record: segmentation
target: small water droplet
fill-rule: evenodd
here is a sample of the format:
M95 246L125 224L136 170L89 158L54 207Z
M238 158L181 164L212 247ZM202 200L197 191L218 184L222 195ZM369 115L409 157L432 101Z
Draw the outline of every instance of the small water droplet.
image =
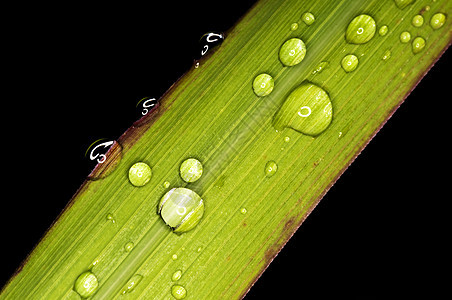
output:
M180 175L183 180L187 182L194 182L198 180L202 175L203 169L203 167L200 161L194 158L190 158L188 159L187 159L183 162L182 163L180 167Z
M304 42L300 39L296 38L293 38L286 41L281 47L279 53L279 58L282 63L287 66L294 66L300 63L304 59L306 52L306 47Z
M195 66L193 67L198 68L199 68L199 64L200 66L199 62L196 62Z
M290 141L290 137L288 136L287 135L284 139L285 142L289 142Z
M143 276L138 274L136 274L131 277L121 291L121 294L124 294L132 292L134 289L139 283L142 280Z
M414 2L416 0L394 0L395 4L401 9L403 9Z
M170 182L169 181L165 181L163 184L164 189L165 188L169 188L170 184Z
M92 272L88 271L83 273L76 279L74 286L74 290L82 297L87 298L94 294L98 286L98 279Z
M177 260L178 257L177 254L173 254L172 256L172 260Z
M363 14L354 18L350 23L347 28L346 32L345 37L348 43L357 44L362 44L366 43L374 36L376 29L376 25L375 21L372 17L368 15Z
M446 20L446 18L445 14L441 13L437 13L433 15L430 21L430 25L434 30L441 28L444 24Z
M126 252L128 252L132 251L133 247L134 249L134 244L133 242L129 242L125 244L124 248Z
M325 61L323 61L317 65L317 66L313 72L312 70L312 73L313 75L321 72L328 67L329 63Z
M272 91L274 87L274 82L273 78L269 75L265 73L263 73L257 76L256 76L253 82L253 88L254 92L257 96L261 97L269 95Z
M309 26L313 24L315 21L315 17L312 13L308 12L307 12L302 15L302 19L305 24Z
M427 6L424 7L424 11L429 11L431 7L427 5Z
M290 31L294 31L297 30L299 26L298 23L294 22L296 23L292 23L290 29L292 30Z
M388 32L388 30L389 30L387 25L384 25L380 27L379 31L379 35L381 36L385 36Z
M139 187L144 186L151 179L152 173L150 166L143 162L138 162L131 166L129 170L129 180L134 186Z
M322 88L309 82L305 82L291 92L275 116L273 122L274 129L282 129L286 127L289 127L304 134L315 136L321 133L328 127L332 120L332 104L328 95Z
M347 73L350 72L354 71L357 67L359 63L358 57L352 54L348 54L350 55L347 55L342 59L341 64L342 67Z
M338 137L341 138L343 133L341 132L339 132Z
M425 46L425 40L421 37L417 37L413 40L412 45L412 50L414 54L416 54L422 51Z
M272 177L277 171L278 167L275 161L268 161L265 166L265 173L266 177Z
M176 281L180 279L182 275L182 271L180 270L178 270L174 272L171 279L173 280L171 281Z
M411 39L411 34L409 32L405 31L401 33L399 38L402 43L408 43Z
M383 55L382 58L382 60L387 61L391 56L391 52L390 50L386 50Z
M423 24L424 23L424 19L422 15L415 15L412 20L412 25L415 27L421 27Z
M245 208L243 208L240 210L241 214L246 214L247 213L247 209Z
M174 285L173 287L172 285L171 292L172 294L177 300L185 298L187 293L185 288L182 286L178 285Z
M166 193L161 199L158 208L158 212L167 225L174 229L174 232L180 233L188 231L195 227L198 224L202 217L204 212L204 203L200 196L192 190L185 188L173 188Z
M115 223L115 220L113 215L114 214L108 213L106 217L106 219L112 222L113 223Z

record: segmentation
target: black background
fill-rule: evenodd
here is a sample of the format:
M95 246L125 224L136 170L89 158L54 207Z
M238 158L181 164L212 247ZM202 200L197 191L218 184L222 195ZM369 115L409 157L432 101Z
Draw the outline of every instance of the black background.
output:
M116 139L136 120L135 103L144 96L160 97L169 86L188 69L199 52L198 38L207 31L227 31L254 1L230 1L222 7L213 7L206 2L196 0L196 4L162 3L155 7L125 4L99 6L85 5L41 6L12 9L13 19L7 27L4 63L8 79L3 81L3 181L4 195L1 203L2 263L0 285L4 284L49 227L81 184L90 170L84 157L85 150L95 140L101 138ZM450 164L448 132L450 128L450 95L444 94L450 85L451 51L442 57L395 114L332 188L249 292L245 299L258 299L279 293L279 298L325 299L329 297L359 299L399 295L405 296L420 292L437 293L445 288L449 262L450 221L447 207L451 197L447 195ZM179 13L169 13L176 6Z

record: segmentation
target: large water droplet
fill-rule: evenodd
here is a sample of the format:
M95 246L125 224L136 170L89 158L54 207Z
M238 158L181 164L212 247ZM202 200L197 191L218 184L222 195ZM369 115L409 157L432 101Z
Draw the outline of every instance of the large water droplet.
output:
M266 177L272 177L277 171L278 167L275 161L268 161L265 166L265 173Z
M74 286L74 290L82 297L87 298L94 294L98 286L98 281L96 276L91 272L88 271L83 273L76 279Z
M394 0L395 4L401 9L403 9L414 2L416 0Z
M388 33L388 29L389 30L387 25L384 25L380 27L379 30L379 34L380 36L384 36Z
M357 67L359 63L357 56L350 54L351 55L347 55L342 59L341 64L342 68L347 72L351 72L355 70Z
M182 271L180 270L178 270L174 272L171 279L173 280L171 281L176 281L180 279L182 275Z
M260 97L268 95L271 93L274 87L274 82L273 77L265 73L264 73L255 77L254 81L253 82L253 89L255 94Z
M185 232L190 230L196 226L202 218L204 211L204 203L200 196L192 190L185 188L173 188L164 195L160 201L158 211L161 216L167 225L174 229L174 232Z
M306 47L304 43L301 39L293 38L286 41L281 47L279 53L279 58L282 63L287 66L293 66L298 64L304 59L306 52Z
M181 299L185 298L187 293L185 288L182 286L178 285L174 285L171 289L171 292L173 296L177 299Z
M372 17L368 15L363 14L354 18L349 24L345 35L347 42L354 44L362 44L366 43L374 36L376 29L376 25L375 21Z
M399 38L402 43L407 43L409 42L411 38L411 34L409 32L405 31L401 33Z
M412 25L415 27L421 27L423 24L424 23L424 19L422 15L415 15L412 20Z
M142 280L143 276L138 274L134 274L136 275L133 275L122 289L120 294L124 294L132 292L134 288L138 285L141 280Z
M273 126L278 130L288 127L305 134L315 136L321 133L328 127L332 120L332 105L328 94L321 88L309 82L303 83L293 91L289 95L280 109L275 116L273 122Z
M198 180L201 176L203 171L203 167L200 161L194 158L189 158L182 163L180 167L180 175L183 180L187 182L194 182Z
M425 46L425 40L421 37L417 37L413 40L412 45L412 50L414 54L416 54L422 51Z
M430 25L434 30L441 28L444 24L446 20L446 18L445 14L441 13L437 13L433 15L430 21Z
M129 181L135 186L140 187L145 185L151 179L152 173L150 166L143 162L139 162L132 165L132 166L129 170Z
M307 12L302 15L302 19L305 24L309 26L313 24L315 21L315 17L312 13L308 12Z

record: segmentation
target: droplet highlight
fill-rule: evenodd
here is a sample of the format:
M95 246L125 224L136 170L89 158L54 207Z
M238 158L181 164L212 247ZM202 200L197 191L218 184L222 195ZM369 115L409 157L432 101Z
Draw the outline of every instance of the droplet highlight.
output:
M179 299L177 300L185 298L187 293L185 288L183 286L177 285L173 285L171 289L171 292L174 298Z
M204 212L204 203L200 196L192 190L185 188L173 188L162 197L159 204L158 211L165 223L172 228L176 233L180 233L188 231L194 228L198 224L202 217Z
M180 279L182 275L182 271L180 270L175 271L172 275L172 281L176 281Z
M257 76L256 76L253 82L253 90L256 95L260 97L266 96L270 94L273 90L274 86L274 79L269 74L263 73Z
M307 12L302 15L302 19L305 24L309 26L313 24L315 21L315 17L312 13L308 12Z
M290 93L281 107L274 117L273 124L276 130L281 130L286 127L288 127L306 135L315 136L323 132L330 124L332 120L332 104L328 95L322 88L309 82L305 82Z
M350 72L354 71L357 67L359 63L358 57L352 54L348 55L347 55L342 59L341 64L342 67L347 73Z
M416 0L394 0L394 1L398 8L403 9L414 2Z
M347 42L354 44L363 44L368 42L375 34L376 29L376 25L375 21L372 17L368 15L363 14L354 18L350 23L347 28L345 36Z
M409 32L405 31L401 33L399 38L402 43L408 43L411 39L411 34Z
M91 272L88 271L83 273L76 279L74 286L74 290L82 297L87 298L94 294L96 290L98 287L98 280L96 276Z
M278 167L275 161L268 161L265 166L265 173L266 177L271 177L276 174Z
M306 46L304 42L300 39L296 38L293 38L286 41L281 47L279 53L279 58L282 63L286 66L294 66L300 63L304 59L306 52Z
M143 276L138 274L136 274L131 277L121 291L121 294L131 293L133 291L143 278Z
M389 29L387 25L384 25L380 27L379 30L379 34L380 36L384 36L388 33Z
M152 174L152 171L149 165L143 162L139 162L132 165L132 166L129 170L129 180L134 186L139 187L143 186L147 183L148 183L151 178Z
M203 171L203 167L200 161L194 158L190 158L182 162L182 163L180 167L180 175L183 180L187 182L194 182L198 180L202 175Z
M441 28L445 23L446 19L446 15L442 13L436 13L431 17L430 24L431 27L436 30L437 29Z
M424 21L424 19L422 15L416 15L412 18L412 22L411 22L414 27L421 27L423 25Z
M414 54L416 54L422 51L425 46L425 40L421 37L417 37L413 40L412 45L412 50Z

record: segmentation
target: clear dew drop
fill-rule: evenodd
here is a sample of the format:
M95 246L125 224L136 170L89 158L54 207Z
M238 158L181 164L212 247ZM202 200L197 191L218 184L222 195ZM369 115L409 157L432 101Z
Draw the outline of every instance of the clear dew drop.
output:
M163 184L164 189L165 188L169 188L170 184L170 182L169 181L165 181Z
M383 55L382 58L382 60L386 61L390 59L389 58L391 57L391 52L390 50L386 50Z
M270 94L273 90L274 86L274 79L269 74L263 73L255 77L254 81L253 82L253 90L256 95L260 97L266 96Z
M180 279L182 276L182 271L180 270L178 270L176 271L172 274L171 280L173 281L176 281Z
M358 66L359 62L358 57L352 54L348 54L350 55L347 55L342 59L341 64L342 67L347 73L350 72L354 71Z
M380 36L384 36L388 33L389 29L387 25L384 25L380 27L379 30L379 34Z
M290 142L290 137L288 136L287 135L284 139L285 142Z
M183 286L177 285L173 285L171 289L171 294L172 294L174 298L178 299L182 299L186 297L187 292L186 290Z
M311 74L315 74L320 73L324 70L329 66L329 63L327 61L323 61L319 63L315 69L316 70L313 70Z
M354 44L363 44L368 42L375 35L376 27L376 22L372 17L368 15L363 14L354 18L349 24L346 31L345 36L347 42Z
M240 212L242 213L240 214L246 214L247 213L247 209L245 208L241 208Z
M129 180L134 186L139 187L143 186L147 183L148 183L151 178L152 174L152 171L149 165L143 162L138 162L131 166L129 170Z
M295 23L292 23L290 27L291 31L293 31L297 30L299 26L298 23L294 22Z
M421 27L423 25L424 21L424 19L422 15L416 15L412 18L412 22L411 22L414 27Z
M198 180L202 175L203 171L203 167L200 161L194 158L190 158L188 159L187 159L183 162L182 163L180 167L180 175L182 179L186 182L194 182Z
M265 166L265 173L266 177L272 177L277 171L278 167L275 161L268 161Z
M178 256L177 254L173 254L172 257L171 257L173 261L177 260Z
M315 17L312 13L308 12L307 12L302 15L302 19L305 24L309 26L313 24L315 21Z
M281 130L286 127L288 127L306 135L315 136L323 132L330 124L332 120L332 112L333 114L332 104L328 95L325 90L320 87L309 82L304 82L289 94L281 107L275 115L273 121L273 125L276 130Z
M76 279L74 286L74 290L82 297L87 298L94 294L96 290L98 287L98 279L92 272L88 271L83 273Z
M412 45L412 50L414 54L416 54L422 51L425 46L425 40L421 37L417 37L413 40Z
M279 53L279 58L282 63L286 66L294 66L300 63L304 59L306 52L306 46L304 42L300 39L296 38L293 38L286 41L281 47Z
M403 9L414 2L416 0L394 0L394 1L398 8Z
M431 17L430 24L431 27L436 30L437 29L441 28L445 23L446 19L446 15L442 13L436 13Z
M126 284L121 290L121 294L131 293L133 291L143 278L143 276L138 274L135 274L130 278Z
M134 243L133 242L129 242L125 244L124 249L127 253L128 252L132 251L134 247Z
M400 34L399 38L402 43L408 43L411 39L411 34L407 31L405 31Z

